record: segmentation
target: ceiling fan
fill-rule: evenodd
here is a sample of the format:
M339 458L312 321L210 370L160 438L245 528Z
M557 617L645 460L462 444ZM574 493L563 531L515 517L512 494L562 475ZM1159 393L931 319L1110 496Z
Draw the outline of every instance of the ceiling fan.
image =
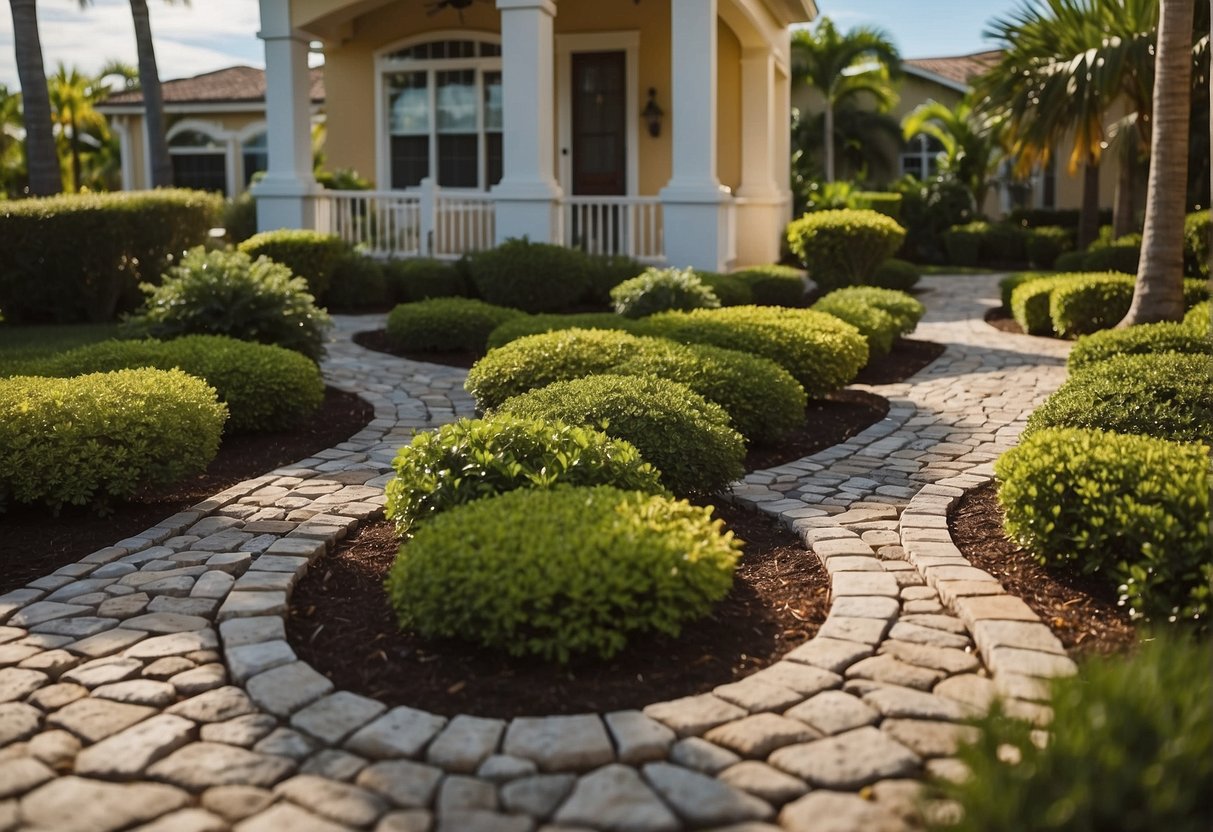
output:
M464 23L464 19L463 12L473 5L474 0L432 0L426 3L428 16L433 16L448 8L456 10L459 14L460 24ZM492 2L492 0L482 0L482 2Z

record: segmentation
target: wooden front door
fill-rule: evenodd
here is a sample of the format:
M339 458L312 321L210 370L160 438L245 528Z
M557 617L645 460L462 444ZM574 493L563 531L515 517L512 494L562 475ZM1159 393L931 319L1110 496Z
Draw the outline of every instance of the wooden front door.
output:
M576 53L572 54L572 155L573 195L618 196L627 194L626 77L625 51Z

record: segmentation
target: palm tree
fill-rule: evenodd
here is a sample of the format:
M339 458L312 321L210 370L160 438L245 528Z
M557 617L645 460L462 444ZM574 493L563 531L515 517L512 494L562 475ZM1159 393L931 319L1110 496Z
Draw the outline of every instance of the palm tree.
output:
M172 187L173 171L167 144L162 94L153 43L148 9L146 0L130 0L136 36L140 85L142 89L149 146L148 150L151 164L151 187Z
M926 102L907 115L902 122L903 138L907 141L916 135L924 133L938 140L944 148L941 170L952 175L970 190L977 211L981 211L989 189L1004 155L1000 147L999 118L982 115L976 110L970 95L951 108L933 100Z
M792 35L793 63L792 74L794 82L805 82L820 92L824 100L823 138L825 151L825 175L828 182L835 180L835 113L839 107L866 94L876 102L878 111L886 111L896 103L897 95L893 83L900 75L900 55L886 34L877 28L856 27L842 35L828 18L823 18L814 30L799 30Z
M1191 75L1192 71L1191 40L1194 0L1162 0L1159 25L1153 98L1153 155L1149 177L1142 254L1131 308L1119 326L1161 321L1176 321L1182 319L1183 232L1188 153Z
M81 138L86 130L96 131L103 138L108 136L108 128L105 118L94 109L94 105L105 95L106 89L74 69L69 70L60 62L55 74L49 80L49 94L53 112L53 121L58 128L61 142L66 145L66 154L70 159L69 191L78 192L84 180L81 161L83 150Z
M61 176L52 127L50 106L36 14L36 0L10 0L13 22L15 54L22 95L26 158L30 192L35 195L51 195L61 191Z
M25 177L24 161L22 149L22 136L21 97L18 93L12 92L4 84L0 84L0 197L13 195L18 192Z

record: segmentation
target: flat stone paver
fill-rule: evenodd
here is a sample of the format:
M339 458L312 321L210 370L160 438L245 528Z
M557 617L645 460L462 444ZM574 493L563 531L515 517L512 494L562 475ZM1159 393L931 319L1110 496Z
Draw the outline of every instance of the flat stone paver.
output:
M352 333L382 326L383 316L338 317L323 369L327 384L361 394L375 409L371 424L334 448L239 484L159 524L0 598L0 747L23 743L21 754L4 756L0 802L17 826L58 829L313 830L625 830L901 830L914 805L914 779L924 771L955 772L951 753L972 731L960 723L1003 693L1012 712L1042 722L1049 716L1037 699L1046 679L1075 672L1073 664L1026 605L960 556L947 533L947 510L967 491L991 479L993 459L1015 443L1031 411L1064 380L1068 343L999 333L981 321L997 294L995 276L925 278L927 314L914 336L946 344L947 352L913 378L895 385L856 386L890 400L888 417L832 449L746 477L732 488L731 499L780 518L821 558L831 578L832 609L819 635L767 669L707 693L608 714L490 719L394 707L342 690L295 657L282 622L294 584L321 554L381 509L395 451L413 434L475 413L463 371L366 351L351 342Z

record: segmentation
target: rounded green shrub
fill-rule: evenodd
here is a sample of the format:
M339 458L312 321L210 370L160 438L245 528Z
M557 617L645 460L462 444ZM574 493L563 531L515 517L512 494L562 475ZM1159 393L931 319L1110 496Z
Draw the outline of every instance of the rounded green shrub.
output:
M591 268L587 256L579 250L551 244L532 243L525 239L512 239L494 248L474 253L467 257L466 267L479 296L490 304L520 309L530 313L563 311L574 304L588 291Z
M1201 332L1186 324L1170 323L1154 323L1134 326L1122 330L1110 329L1084 336L1077 341L1068 358L1068 368L1073 371L1125 354L1182 353L1208 356L1213 353L1213 336L1208 331Z
M855 327L867 339L870 357L888 355L898 334L897 323L890 314L855 297L839 296L840 290L836 290L817 301L811 308L816 311L832 315Z
M728 415L718 404L710 403L684 385L656 377L599 375L555 383L507 400L500 411L524 418L548 419L598 428L609 436L632 443L662 474L662 483L677 495L713 494L741 476L745 449L743 437L730 427Z
M741 279L734 274L727 274L695 270L698 277L718 298L721 306L733 306L750 305L755 303L754 294L750 284Z
M1087 279L1056 287L1050 297L1050 317L1054 331L1063 336L1082 335L1115 326L1130 310L1134 291L1134 278L1126 274L1106 279ZM1202 280L1183 280L1184 303L1187 308L1208 297L1208 289Z
M650 268L639 276L620 283L609 292L615 313L631 319L643 318L659 312L674 310L687 310L701 308L719 308L720 301L711 289L707 287L691 269L662 269Z
M1074 374L1030 416L1027 427L1028 433L1047 428L1064 427L1102 429L1118 433L1146 435L1178 442L1213 442L1213 388L1210 384L1210 365L1207 356L1161 353L1119 356L1086 366Z
M904 335L913 331L925 313L925 306L915 298L903 292L870 286L840 288L825 297L834 299L858 302L883 311L893 317L897 334Z
M745 283L749 287L753 298L752 303L756 305L791 307L803 307L806 290L805 275L800 269L779 265L755 266L731 273L730 276Z
M983 238L990 228L990 224L983 221L976 221L951 227L942 236L949 264L964 267L976 267L980 261Z
M1211 245L1213 245L1213 217L1209 209L1188 214L1185 219L1184 230L1184 252L1185 274L1206 278L1210 276Z
M517 490L461 506L432 519L402 548L387 580L388 595L402 625L432 638L458 638L519 656L530 655L561 662L587 654L607 659L620 651L632 637L650 634L678 635L684 625L704 616L730 589L740 546L707 509L659 496L602 486L587 488L564 487Z
M227 411L205 382L177 370L137 369L79 376L68 379L20 376L0 380L0 507L9 502L46 505L56 512L64 505L88 505L103 513L113 501L130 498L147 489L169 485L188 475L202 472L215 456Z
M1027 262L1026 246L1029 232L1017 225L999 222L990 224L981 236L981 262L1002 265L1014 264L1018 265Z
M820 290L826 291L843 286L866 283L879 265L897 252L905 238L905 230L893 219L871 210L844 209L815 212L793 221L787 229L787 240L791 251L804 265Z
M1131 275L1137 272L1141 254L1140 239L1134 244L1126 244L1120 243L1099 247L1092 245L1083 256L1082 267L1084 271L1111 271L1120 272Z
M1100 573L1117 588L1135 617L1161 623L1175 619L1207 628L1213 563L1208 558L1210 467L1207 445L1183 445L1155 438L1083 429L1054 429L1037 431L998 459L995 466L1007 534L1049 565L1072 564L1087 574Z
M398 349L408 351L452 351L463 350L481 353L485 348L489 334L500 325L523 314L518 310L497 306L480 300L458 297L445 297L398 305L389 314L386 330L389 341Z
M1000 296L1002 307L1009 311L1012 307L1012 294L1015 289L1026 283L1043 278L1056 276L1057 273L1048 271L1026 271L1012 273L1000 279L999 284Z
M492 331L488 338L487 345L490 351L525 336L570 329L617 330L637 334L644 334L645 328L643 321L636 321L611 313L581 313L564 315L553 314L521 315L506 321Z
M642 460L636 448L590 428L537 419L522 419L503 414L486 419L464 419L432 431L421 432L398 452L393 463L396 476L386 487L386 513L402 537L408 537L420 524L457 505L521 488L550 488L558 484L582 486L610 485L627 490L662 493L658 471Z
M310 292L321 301L325 300L332 280L332 273L338 262L350 252L350 246L338 237L309 230L293 229L280 229L258 233L239 244L238 249L253 259L263 256L287 267L294 276L303 278Z
M142 285L147 297L143 310L131 319L132 326L160 339L170 339L193 334L225 335L237 339L281 346L319 361L330 320L324 310L317 307L302 278L292 277L288 268L267 259L252 260L243 252L207 251L200 247L189 251L176 267L169 270L160 286Z
M633 258L622 255L587 255L588 271L588 288L585 299L588 303L601 306L609 306L611 302L610 292L616 286L625 281L638 276L646 270L646 266Z
M225 429L232 433L272 432L289 429L305 423L320 406L324 397L324 382L318 367L306 357L284 348L247 342L221 336L189 336L169 341L141 340L112 340L79 347L38 363L37 374L60 377L138 368L180 369L212 386L231 414Z
M384 307L389 301L389 291L383 267L372 258L356 253L350 253L338 260L331 271L331 283L326 298L326 306L332 311L353 312Z
M1058 272L1067 273L1077 273L1085 271L1086 255L1086 251L1066 251L1059 255L1054 262L1053 268Z
M849 383L868 362L867 341L856 328L830 315L815 311L773 307L744 306L713 310L661 313L646 320L652 333L684 343L703 343L754 354L775 361L791 373L811 397L820 397Z
M1058 258L1073 246L1073 234L1072 230L1057 226L1041 226L1029 230L1026 235L1025 251L1030 267L1038 269L1052 269Z
M248 239L257 233L256 203L250 191L246 191L225 203L220 221L224 227L226 240L231 244L238 244Z
M401 260L388 260L383 267L391 300L398 303L410 303L432 298L469 296L469 287L462 273L453 264L435 259L418 258Z
M976 743L961 747L957 758L970 775L962 781L937 781L942 797L960 810L954 823L940 819L930 828L952 832L1094 832L1101 829L1122 832L1208 832L1213 802L1213 677L1206 671L1213 663L1209 641L1184 638L1157 631L1130 653L1087 661L1078 676L1053 681L1049 703L1053 714L1045 744L1032 723L1001 714L1001 705L977 723Z
M1205 300L1191 307L1185 316L1183 324L1206 334L1213 332L1213 302Z
M895 258L890 258L882 263L875 271L868 280L868 285L875 287L901 291L909 291L921 280L921 272L915 264Z
M1067 286L1079 284L1086 285L1102 282L1121 283L1130 278L1126 275L1111 272L1097 273L1064 273L1030 279L1012 287L1010 309L1015 320L1030 335L1048 335L1054 332L1052 319L1050 315L1052 296L1057 289Z

